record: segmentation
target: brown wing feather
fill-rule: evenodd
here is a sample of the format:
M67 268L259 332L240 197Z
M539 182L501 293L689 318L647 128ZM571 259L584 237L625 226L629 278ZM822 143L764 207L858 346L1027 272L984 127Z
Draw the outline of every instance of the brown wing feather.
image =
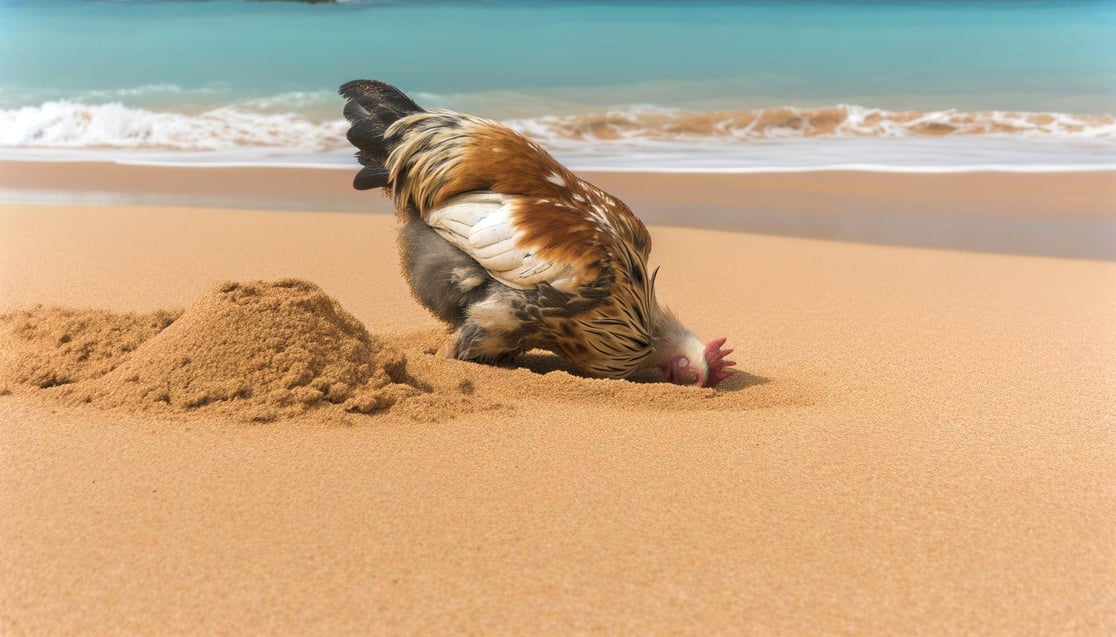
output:
M573 174L536 143L530 141L514 131L494 122L488 122L483 126L479 126L464 145L463 160L470 167L469 178L479 180L496 192L524 195L538 202L523 211L518 220L527 240L564 261L574 261L583 253L579 248L605 226L612 229L619 239L626 241L646 255L650 248L650 238L644 225L625 204Z
M602 253L601 234L614 235L646 256L650 249L650 238L644 225L624 203L574 175L537 144L508 128L493 121L446 111L433 111L415 114L401 119L389 129L386 136L394 149L386 161L391 174L393 194L401 208L413 207L423 216L450 198L467 192L488 191L525 197L516 221L530 247L544 251L547 257L582 267L590 267L606 255Z

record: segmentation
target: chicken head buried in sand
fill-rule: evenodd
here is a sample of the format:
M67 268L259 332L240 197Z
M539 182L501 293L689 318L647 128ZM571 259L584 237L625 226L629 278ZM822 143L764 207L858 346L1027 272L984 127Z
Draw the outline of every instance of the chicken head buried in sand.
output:
M415 297L435 315L454 327L448 354L454 358L485 363L502 363L533 347L553 351L592 376L622 379L643 368L659 368L665 379L676 384L712 387L733 373L723 337L704 344L655 296L655 274L646 267L652 241L646 228L627 205L573 174L533 141L494 121L441 109L423 109L397 88L379 81L357 80L344 84L339 92L347 101L343 111L351 126L347 134L363 167L354 180L355 189L387 188L403 221L401 242L403 267Z

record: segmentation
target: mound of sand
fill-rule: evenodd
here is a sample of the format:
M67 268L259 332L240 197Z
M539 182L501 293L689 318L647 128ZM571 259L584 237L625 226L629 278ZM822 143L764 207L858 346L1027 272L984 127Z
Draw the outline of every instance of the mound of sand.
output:
M183 412L207 407L258 422L297 415L317 406L337 405L346 411L364 413L379 412L430 390L407 374L405 358L366 331L362 324L314 284L294 279L274 282L229 283L218 286L182 313L161 312L149 315L117 315L96 311L36 309L7 317L13 322L13 334L24 342L6 374L16 382L50 389L71 401L138 410L156 409Z
M324 403L340 405L348 411L368 413L388 408L402 399L421 393L422 388L407 376L404 358L367 333L363 325L314 284L291 279L275 282L227 283L205 295L155 338L151 339L97 384L91 399L111 406L166 403L182 411L232 400L254 420L271 420L281 416L292 416Z

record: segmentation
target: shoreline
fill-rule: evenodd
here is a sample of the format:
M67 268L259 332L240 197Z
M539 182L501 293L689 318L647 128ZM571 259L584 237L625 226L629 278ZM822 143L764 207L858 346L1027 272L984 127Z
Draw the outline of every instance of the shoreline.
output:
M762 173L581 172L582 176L625 201L647 224L863 243L1070 258L1116 260L1116 171L1045 173L989 172L933 173L895 173L852 171L826 171ZM276 167L191 167L81 162L0 162L0 203L64 205L84 204L392 214L391 200L374 192L352 190L353 169Z

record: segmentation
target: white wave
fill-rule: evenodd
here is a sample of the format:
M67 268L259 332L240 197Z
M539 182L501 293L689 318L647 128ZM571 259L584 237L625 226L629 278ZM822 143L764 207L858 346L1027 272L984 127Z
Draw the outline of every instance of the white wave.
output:
M840 104L833 106L804 108L785 106L760 109L694 112L643 105L605 112L568 115L550 115L509 120L508 124L527 135L561 148L574 148L588 143L614 145L638 141L650 143L679 142L717 142L732 141L744 143L817 137L847 138L852 137L1027 136L1078 138L1116 138L1116 119L1108 115L1080 115L1061 113L993 111L891 111L854 105Z
M192 115L148 110L125 106L119 102L91 105L68 101L51 101L40 106L0 110L0 146L43 148L109 148L132 149L224 150L247 146L256 146L324 150L343 146L346 125L342 119L317 122L292 113L257 113L230 107L222 107Z
M1049 171L1056 170L1110 170L1116 167L1116 133L1108 116L956 112L898 113L858 107L697 113L645 106L616 113L534 117L507 122L540 142L575 170L612 170L730 172L849 169L946 172L976 170ZM352 167L352 149L345 139L346 121L334 116L337 97L329 95L325 109L307 108L324 99L324 92L292 92L189 114L142 109L112 102L103 105L54 100L38 106L0 110L0 159L115 161L188 165L322 165ZM313 109L327 113L318 119L306 114ZM295 112L264 112L289 107Z

